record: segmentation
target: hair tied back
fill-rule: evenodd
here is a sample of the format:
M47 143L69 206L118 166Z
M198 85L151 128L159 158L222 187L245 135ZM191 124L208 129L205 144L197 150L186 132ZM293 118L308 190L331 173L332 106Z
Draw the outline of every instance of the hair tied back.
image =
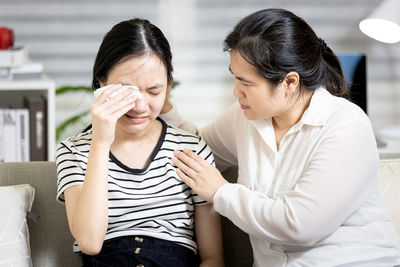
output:
M327 49L327 45L325 41L321 38L319 38L320 43L321 47L321 54L322 56L326 53Z

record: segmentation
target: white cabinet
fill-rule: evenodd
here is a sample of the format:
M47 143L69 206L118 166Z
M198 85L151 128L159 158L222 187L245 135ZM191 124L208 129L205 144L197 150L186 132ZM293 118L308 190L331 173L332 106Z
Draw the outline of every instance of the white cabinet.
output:
M45 77L38 80L5 81L0 81L0 108L24 108L24 96L38 96L43 95L47 101L47 160L51 161L55 160L55 87L55 82Z

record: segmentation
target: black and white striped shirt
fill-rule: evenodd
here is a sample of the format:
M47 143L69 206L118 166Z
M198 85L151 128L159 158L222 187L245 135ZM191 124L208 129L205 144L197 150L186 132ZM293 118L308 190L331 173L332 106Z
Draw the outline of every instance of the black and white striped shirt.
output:
M150 158L149 164L143 169L132 169L124 165L110 152L109 157L108 190L108 202L109 208L108 227L105 240L121 236L136 235L143 235L171 241L189 248L196 252L197 246L194 237L194 206L206 203L180 179L176 172L176 168L171 161L174 150L190 149L214 165L214 160L211 150L201 138L185 131L171 126L159 119L162 123L162 134ZM69 138L58 145L56 158L58 179L57 200L64 203L64 191L69 187L83 184L92 136L92 129ZM75 241L73 251L80 251Z

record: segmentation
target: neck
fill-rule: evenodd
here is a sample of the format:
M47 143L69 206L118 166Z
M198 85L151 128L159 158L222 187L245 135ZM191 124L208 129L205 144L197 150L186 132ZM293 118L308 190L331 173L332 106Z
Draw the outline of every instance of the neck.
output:
M299 98L294 100L295 104L291 107L284 113L280 115L273 117L273 123L275 130L286 132L295 124L299 121L310 104L313 93L313 91L306 90Z

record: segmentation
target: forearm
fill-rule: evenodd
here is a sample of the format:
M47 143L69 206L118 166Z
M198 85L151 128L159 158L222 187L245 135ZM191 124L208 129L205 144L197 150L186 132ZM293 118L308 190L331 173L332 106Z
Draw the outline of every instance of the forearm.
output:
M108 224L108 159L109 147L97 145L92 143L89 154L87 168L85 175L85 179L74 208L71 225L71 231L81 249L85 248L90 244L89 252L93 249L92 245L97 248L102 245Z
M224 264L221 226L220 215L216 212L211 204L205 204L207 205L196 206L195 211L195 227L198 245L199 252L201 260L200 267L221 267L225 266Z

